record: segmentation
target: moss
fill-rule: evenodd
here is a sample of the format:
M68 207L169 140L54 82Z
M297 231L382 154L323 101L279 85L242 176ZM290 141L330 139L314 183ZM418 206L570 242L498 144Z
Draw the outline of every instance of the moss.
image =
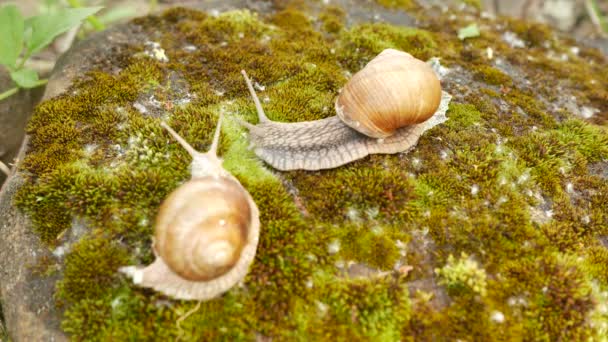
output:
M509 87L512 85L512 81L510 77L499 70L493 67L485 65L479 65L474 68L476 71L475 78L490 85Z
M68 252L56 296L65 312L62 328L75 340L187 339L218 340L276 339L281 340L349 339L360 340L583 340L601 335L605 318L597 305L607 287L604 238L608 235L608 184L602 174L588 170L608 159L608 134L604 128L582 120L561 109L553 85L574 91L580 101L604 110L605 61L587 49L567 61L553 60L543 55L550 48L567 51L570 44L543 27L502 19L496 22L476 17L485 34L465 44L457 39L455 32L474 13L428 14L409 2L384 2L388 7L406 9L423 28L398 27L386 23L360 24L346 28L345 11L335 6L322 6L318 19L306 12L307 5L299 1L276 4L277 11L265 17L242 9L213 16L186 9L175 9L134 21L144 32L154 33L170 60L164 64L138 52L142 47L128 47L119 57L123 71L112 74L98 70L87 74L65 94L40 104L27 130L31 137L30 150L22 166L27 181L15 201L31 218L37 234L52 247L78 222L85 222L84 235ZM420 58L442 57L442 64L453 68L441 85L455 96L447 114L449 121L425 133L414 150L399 155L373 155L336 169L314 172L274 172L254 155L238 119L256 123L255 109L239 72L245 68L254 82L269 118L286 122L313 120L334 115L333 99L348 77L385 48L400 48ZM225 112L219 153L226 168L248 189L260 209L262 230L256 259L243 285L208 303L177 325L176 321L196 304L172 300L150 290L138 288L117 273L118 266L150 263L155 258L150 246L154 219L161 200L189 177L190 156L161 129L159 122L164 119L200 152L208 149L219 112ZM528 55L509 48L499 37L505 29L517 32L531 47ZM508 61L499 69L488 65L483 51L490 45ZM40 274L55 272L44 261L33 270ZM370 272L359 279L350 266ZM144 115L133 106L137 103L148 108ZM469 258L452 255L476 255L474 264ZM563 76L575 72L572 81Z
M387 8L394 9L413 9L417 7L417 5L414 1L410 0L376 0L377 3Z
M112 242L101 237L97 237L90 239L83 239L73 246L72 251L68 254L66 262L66 267L64 271L64 280L58 283L58 296L63 300L71 302L77 302L83 299L95 298L105 293L107 289L117 278L116 269L128 262L128 255L126 250Z
M337 33L341 31L344 27L346 13L341 7L335 6L326 6L323 10L319 15L319 19L322 23L322 27L323 31L330 33Z
M318 301L307 311L300 311L295 317L296 327L295 334L289 337L294 338L300 338L304 335L314 339L319 338L353 338L357 340L366 339L389 340L399 339L401 327L409 320L411 307L408 290L396 280L386 277L372 281L354 279L331 283L324 287L318 289L319 293ZM321 333L313 328L321 325L332 326L331 332ZM303 309L306 305L301 301L297 306Z
M462 2L478 10L481 10L482 8L482 4L480 0L462 0Z
M430 58L439 54L439 48L432 32L414 28L393 26L385 23L375 23L373 24L363 24L356 26L344 32L341 37L344 47L340 53L339 57L344 66L351 70L357 71L359 69L373 57L385 49L390 48L398 49L407 52L416 57L425 60Z
M465 253L463 253L457 261L451 254L448 258L447 263L444 267L434 270L441 279L440 284L446 285L449 293L456 294L463 291L470 291L481 296L485 296L487 292L486 280L487 276L484 270L479 268L478 264Z
M553 41L554 34L552 30L548 25L544 24L537 23L531 22L526 22L517 20L509 19L508 22L508 27L520 37L526 41L532 47L541 48L547 45L551 45Z

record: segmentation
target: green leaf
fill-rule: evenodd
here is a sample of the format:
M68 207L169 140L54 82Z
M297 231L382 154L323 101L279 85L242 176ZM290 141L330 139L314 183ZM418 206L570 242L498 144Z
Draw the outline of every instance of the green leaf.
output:
M463 40L467 38L472 38L477 37L480 35L480 31L476 23L473 23L461 29L458 32L458 39Z
M137 9L133 6L125 5L123 6L111 8L106 11L101 15L99 15L99 19L102 23L107 24L121 20L127 18L133 17L137 15Z
M0 8L0 64L6 65L13 69L16 65L16 63L23 46L24 19L15 5L8 5Z
M33 70L29 69L20 69L10 73L11 78L19 87L24 88L31 88L35 87L39 85L39 80L37 72Z
M28 18L27 23L28 28L31 28L31 36L27 43L28 54L32 54L38 52L49 44L55 37L68 30L78 25L82 20L100 10L103 7L91 7L89 8L77 8L65 9L46 15L42 15Z

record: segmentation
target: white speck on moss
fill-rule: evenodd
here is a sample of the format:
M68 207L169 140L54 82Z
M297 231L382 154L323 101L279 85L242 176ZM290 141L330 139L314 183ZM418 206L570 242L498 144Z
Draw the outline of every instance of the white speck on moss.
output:
M502 312L498 311L493 311L490 318L493 322L498 323L503 323L505 319L504 315Z
M90 144L86 144L84 147L84 152L85 156L86 156L90 157L95 151L97 149L97 145L92 143Z
M145 53L146 55L155 59L162 62L168 62L169 60L165 53L165 51L160 45L160 43L156 42L149 41L144 43L146 47Z
M598 109L586 106L582 106L584 107L581 107L580 114L583 118L588 119L594 116L595 114L600 112L600 110Z
M479 186L475 184L471 186L471 193L474 197L475 196L478 194L479 190Z
M503 41L513 48L525 48L526 46L525 42L518 37L514 32L508 31L504 33L503 33L502 37Z
M340 243L338 240L334 240L328 244L327 249L328 253L331 254L335 254L339 252L340 250Z
M573 194L574 192L574 188L572 183L568 182L566 185L566 192L570 194Z
M263 91L267 88L266 87L259 84L258 82L254 82L254 87L259 91Z
M316 307L319 315L322 316L326 315L326 314L328 311L328 305L322 302L318 301L316 301Z
M355 208L351 207L347 209L346 216L352 221L357 222L361 220L359 211Z
M137 102L133 104L133 107L139 111L139 112L143 114L147 113L147 110L145 106Z

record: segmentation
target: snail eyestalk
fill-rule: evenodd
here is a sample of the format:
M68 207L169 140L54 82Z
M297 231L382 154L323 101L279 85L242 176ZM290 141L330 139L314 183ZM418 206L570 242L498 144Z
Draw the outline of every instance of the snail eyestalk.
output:
M315 170L335 168L371 154L388 154L404 152L412 148L424 132L447 119L445 115L451 96L442 90L440 81L435 70L426 63L402 51L386 49L373 59L346 83L334 103L336 116L313 121L291 122L273 122L266 117L249 79L244 70L242 73L256 105L260 122L254 125L239 121L241 125L248 129L250 142L255 154L276 169L285 171L298 169Z
M223 113L220 113L218 119L216 130L215 129L214 135L211 146L208 152L208 154L217 155L217 152L221 130L221 125L223 117Z
M261 123L270 121L266 115L257 96L250 80L245 70L241 70L241 72L245 79L247 86L255 104L260 124Z
M165 123L161 121L161 126L166 129L181 146L193 157L201 153L197 151L191 146L191 145L169 126Z

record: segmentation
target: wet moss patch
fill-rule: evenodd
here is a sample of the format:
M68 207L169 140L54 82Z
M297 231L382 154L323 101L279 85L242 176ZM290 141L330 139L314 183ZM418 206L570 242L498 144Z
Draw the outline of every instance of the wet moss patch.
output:
M68 254L57 259L63 279L58 283L57 301L65 310L63 329L77 340L183 339L242 340L261 338L308 340L334 338L393 340L474 339L485 340L579 340L601 336L606 319L599 304L608 289L606 274L608 181L591 168L608 160L608 134L605 127L576 116L550 85L558 84L576 99L575 107L594 106L603 111L606 59L586 49L568 59L554 59L549 53L568 52L572 43L542 26L501 19L478 18L483 35L462 43L454 34L464 21L460 16L429 15L407 1L387 1L384 6L410 10L422 26L418 28L396 26L380 22L347 26L346 9L323 5L317 18L299 7L284 6L267 16L243 10L212 15L180 8L133 21L156 38L169 60L163 62L143 53L144 45L122 51L125 68L115 74L91 71L62 95L39 105L28 129L30 148L21 170L27 181L15 202L32 219L36 232L50 248L65 247ZM438 56L449 69L441 83L454 95L447 122L425 133L414 150L399 155L374 155L336 169L314 172L276 172L255 157L238 119L256 123L255 110L239 71L247 69L269 118L285 122L313 120L334 115L333 99L349 77L385 48L398 48L422 59ZM257 257L243 285L212 301L204 302L192 315L180 320L196 303L174 300L135 286L117 272L119 266L150 263L154 258L150 245L155 216L162 199L189 177L190 156L159 127L163 119L198 150L207 151L219 112L225 113L219 150L225 165L249 191L259 207L262 229ZM511 48L501 38L506 29L516 33L530 48L529 52ZM65 245L65 236L80 225L84 236L75 243ZM487 58L487 47L493 47L501 62ZM351 274L355 266L368 271L363 277ZM560 69L579 73L570 80Z

